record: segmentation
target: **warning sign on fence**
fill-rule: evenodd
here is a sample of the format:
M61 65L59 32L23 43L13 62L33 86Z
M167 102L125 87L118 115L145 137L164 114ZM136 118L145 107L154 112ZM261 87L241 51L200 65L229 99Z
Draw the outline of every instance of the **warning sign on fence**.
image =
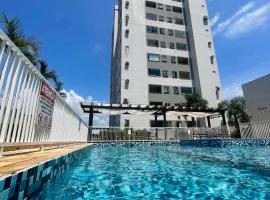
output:
M52 123L53 113L56 94L46 82L42 81L40 89L39 97L39 101L38 105L37 114L36 125L43 128L50 129L51 129Z

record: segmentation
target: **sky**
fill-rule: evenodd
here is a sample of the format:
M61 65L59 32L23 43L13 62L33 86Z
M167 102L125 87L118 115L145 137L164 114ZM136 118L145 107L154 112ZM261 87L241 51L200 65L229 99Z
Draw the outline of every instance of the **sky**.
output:
M78 103L81 101L91 100L101 102L109 102L111 44L113 20L113 11L115 0L93 1L95 0L24 0L22 4L21 0L1 0L0 13L4 13L10 18L17 16L22 22L26 34L33 36L41 42L42 46L42 51L41 56L49 65L50 69L56 70L62 82L64 82L64 88L67 94L67 100L76 111L81 114L81 110ZM270 0L208 0L209 17L211 20L214 39L220 73L225 98L230 99L236 96L243 95L241 85L242 84L262 76L270 73ZM101 126L107 124L108 118L101 116L96 116L93 124Z

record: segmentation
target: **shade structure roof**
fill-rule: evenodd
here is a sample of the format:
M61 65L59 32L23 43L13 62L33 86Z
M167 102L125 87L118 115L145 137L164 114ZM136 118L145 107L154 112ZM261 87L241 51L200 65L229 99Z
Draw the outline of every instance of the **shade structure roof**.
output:
M198 118L207 117L212 117L216 116L225 112L226 111L222 109L204 108L192 107L172 106L150 105L123 104L113 104L93 103L89 102L91 103L84 102L86 103L81 103L81 106L84 112L88 113L92 112L97 114L116 115L164 115L180 117L182 116L187 117L187 116L192 117Z

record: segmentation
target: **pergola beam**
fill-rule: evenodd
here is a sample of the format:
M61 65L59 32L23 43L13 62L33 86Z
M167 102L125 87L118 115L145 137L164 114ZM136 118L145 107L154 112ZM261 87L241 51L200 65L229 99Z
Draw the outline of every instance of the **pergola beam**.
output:
M101 104L97 104L81 103L81 106L83 110L85 113L89 113L90 112L90 108L94 108L93 109L95 113L97 109L118 110L128 110L145 111L156 111L156 112L161 114L162 116L162 111L169 112L169 111L182 112L196 112L209 113L213 113L213 115L220 112L221 116L224 111L224 114L226 110L221 109L205 108L201 108L189 107L191 108L185 107L177 107L169 106L171 107L163 106L154 106L154 107L147 105L144 107L141 106L143 105L130 105L123 107L122 104L106 104L108 105Z

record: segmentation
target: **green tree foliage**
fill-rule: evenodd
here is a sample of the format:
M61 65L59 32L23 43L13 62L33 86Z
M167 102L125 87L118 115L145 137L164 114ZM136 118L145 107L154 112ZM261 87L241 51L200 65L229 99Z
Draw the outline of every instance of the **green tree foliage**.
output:
M61 81L57 81L55 85L55 89L57 92L61 92L63 89L63 83Z
M191 93L193 94L188 94L185 96L186 102L185 106L190 107L194 107L207 108L208 104L208 101L204 99L197 93Z
M41 50L41 45L39 41L38 41L34 38L30 36L26 36L24 33L22 24L20 20L16 17L14 17L10 19L4 14L3 13L1 17L0 15L0 22L2 25L3 30L6 34L11 40L32 63L34 65L37 67L46 80L53 80L55 84L55 88L59 93L63 88L63 84L62 82L58 80L58 76L54 70L49 70L48 65L44 60L40 60L39 58Z
M3 14L0 19L2 26L3 30L6 34L13 42L22 52L35 66L37 64L37 60L40 54L41 48L40 42L38 41L34 38L30 36L30 37L24 35L21 21L16 17L10 19L9 20L5 14Z
M228 101L223 101L223 102L219 104L219 108L224 108L228 110L228 117L229 123L231 126L235 126L238 130L239 128L239 123L242 123L249 122L249 118L246 111L246 106L245 102L244 97L236 97Z
M41 60L38 61L39 65L39 70L42 75L43 75L46 80L53 80L55 83L56 85L58 81L58 78L56 72L53 70L50 71L48 67L48 65L45 61Z
M245 97L236 97L228 101L224 101L219 104L219 108L223 109L227 109L227 115L229 123L230 126L234 126L236 128L236 132L234 133L235 137L240 137L240 129L239 124L242 123L249 122L249 118L247 113L246 110L246 104L244 98Z

